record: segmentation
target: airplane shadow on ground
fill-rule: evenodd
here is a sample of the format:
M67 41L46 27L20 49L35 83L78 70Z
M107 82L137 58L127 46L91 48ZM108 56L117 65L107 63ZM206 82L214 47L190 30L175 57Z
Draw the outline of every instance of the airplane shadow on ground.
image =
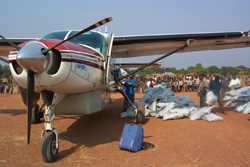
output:
M0 114L10 114L11 116L15 116L23 114L26 114L28 112L24 109L0 109Z
M102 144L110 143L115 141L119 141L124 127L125 123L136 123L135 118L121 118L120 115L122 111L123 98L119 99L116 99L113 103L109 105L101 111L97 113L86 116L80 116L71 126L66 129L68 130L59 134L59 140L66 140L72 143L76 144L76 145L66 150L59 152L59 160L65 158L73 153L79 149L81 149L84 147L93 147L97 145ZM147 123L149 119L146 119L145 124Z

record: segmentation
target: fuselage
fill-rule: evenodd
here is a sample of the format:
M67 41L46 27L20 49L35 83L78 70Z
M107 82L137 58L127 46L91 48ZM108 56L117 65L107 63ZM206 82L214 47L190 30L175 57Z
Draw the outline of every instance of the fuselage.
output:
M106 89L107 84L104 83L104 65L106 61L106 49L108 46L107 41L108 35L93 31L89 31L58 46L51 52L47 59L42 68L43 70L40 74L39 72L35 74L35 91L39 92L42 90L46 90L54 92L61 94L69 94L89 92ZM56 44L72 35L79 31L59 31L57 32L53 32L48 34L41 39L31 41L18 45L22 48L28 45L40 45L44 47L44 48L48 48ZM17 83L24 88L27 88L27 71L21 68L17 62L17 57L18 51L14 49L9 53L9 59L10 69L13 76ZM33 57L29 60L36 59L36 57ZM42 61L38 59L34 62Z

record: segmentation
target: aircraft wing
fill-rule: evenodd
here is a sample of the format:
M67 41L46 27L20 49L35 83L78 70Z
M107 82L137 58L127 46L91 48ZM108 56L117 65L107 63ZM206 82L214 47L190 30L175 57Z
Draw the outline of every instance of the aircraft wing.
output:
M7 42L3 39L0 38L0 56L8 56L10 51L13 49L13 46L12 46ZM35 39L28 38L30 39L26 38L24 38L20 39L22 38L13 39L9 38L8 40L13 43L17 45L21 44L22 43L28 41L36 39L34 38Z
M131 68L142 67L148 64L146 63L119 63L117 64L114 65L121 67L119 68ZM161 67L162 63L162 61L160 61L156 63L150 65L149 67Z
M112 53L116 58L125 58L142 56L157 55L161 55L166 54L171 51L184 45L189 40L195 40L188 47L177 53L185 52L200 51L211 50L215 50L235 48L250 47L250 32L223 32L221 33L204 33L182 34L156 35L138 36L125 36L115 37L113 42Z

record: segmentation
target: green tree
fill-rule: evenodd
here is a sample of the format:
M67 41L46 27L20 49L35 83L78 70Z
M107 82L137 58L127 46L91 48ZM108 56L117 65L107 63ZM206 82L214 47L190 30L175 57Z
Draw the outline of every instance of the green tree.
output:
M239 71L234 67L229 66L228 68L227 66L227 73L228 75L232 75L235 74L235 75L239 74Z
M242 65L238 66L237 68L244 70L242 71L247 71L248 69L248 68Z
M125 68L122 70L124 70L128 73L130 73L131 72L129 68Z
M11 75L10 71L9 66L0 66L0 77L7 78Z
M179 70L176 70L176 74L187 74L187 70L186 70L183 68Z
M216 66L211 66L207 68L208 72L208 73L213 74L219 74L220 73L220 69Z
M193 69L194 73L197 75L204 73L202 72L204 71L201 63L198 63L198 65L197 63Z
M250 75L250 69L249 69L243 73L246 75Z
M187 69L188 73L194 73L194 66L189 66Z
M222 66L220 69L220 74L223 75L224 71L228 69L227 68L226 66Z

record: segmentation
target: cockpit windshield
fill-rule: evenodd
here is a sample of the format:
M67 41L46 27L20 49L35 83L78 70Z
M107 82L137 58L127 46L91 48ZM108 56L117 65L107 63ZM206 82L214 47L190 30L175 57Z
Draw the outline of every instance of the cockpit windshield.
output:
M88 32L82 34L69 40L70 42L78 44L82 44L87 45L94 48L95 49L101 53L104 54L106 45L106 41L104 36L101 34L97 32L92 31L88 31ZM43 37L43 39L57 39L64 40L65 36L67 35L68 31L60 31L56 32L53 32L48 34ZM75 34L80 31L71 31L69 35L67 36L69 37Z
M52 32L48 34L47 34L42 38L45 39L57 39L64 40L65 37L68 32L69 31L59 31L57 32Z

